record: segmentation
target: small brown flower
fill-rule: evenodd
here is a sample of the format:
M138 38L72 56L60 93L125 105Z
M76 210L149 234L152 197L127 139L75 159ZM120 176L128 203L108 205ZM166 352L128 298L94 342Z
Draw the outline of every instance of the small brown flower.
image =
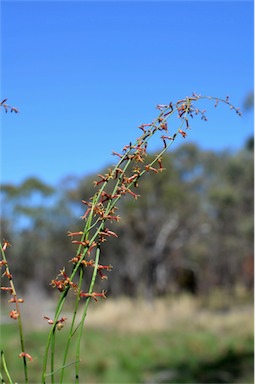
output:
M15 320L18 319L19 315L19 314L16 310L12 310L12 312L11 310L9 314L10 318L11 318Z
M187 135L187 133L180 129L178 131L183 137L184 139Z
M26 357L24 358L28 358L29 361L32 361L33 359L31 355L27 353L23 352L22 351L19 355L19 358Z

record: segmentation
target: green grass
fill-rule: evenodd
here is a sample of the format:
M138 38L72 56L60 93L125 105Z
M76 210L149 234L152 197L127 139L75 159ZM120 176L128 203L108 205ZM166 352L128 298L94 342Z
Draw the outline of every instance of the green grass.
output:
M221 336L212 330L190 328L187 321L186 327L162 331L126 332L122 330L85 328L84 341L82 348L82 355L80 382L85 383L208 383L253 383L253 336L248 330L246 335L236 333L232 330ZM24 382L22 362L18 357L20 349L18 341L16 324L2 325L1 334L1 344L5 351L6 360L14 381L20 383ZM47 337L47 331L33 331L26 334L28 352L33 356L34 360L29 363L29 374L31 383L39 383L45 342ZM60 367L66 333L64 329L58 333L57 360ZM73 365L67 368L65 377L66 383L73 383ZM75 359L70 355L69 362Z

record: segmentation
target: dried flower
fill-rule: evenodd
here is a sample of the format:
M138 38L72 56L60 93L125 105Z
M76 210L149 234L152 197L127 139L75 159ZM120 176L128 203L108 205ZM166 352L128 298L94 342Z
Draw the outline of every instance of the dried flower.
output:
M184 139L187 135L187 133L180 129L178 131L183 137Z
M4 240L4 243L2 247L3 251L5 251L9 245L10 247L11 245L8 241Z
M11 310L9 314L10 318L11 318L15 320L18 319L19 315L20 314L16 311L18 310L12 310L12 312Z
M89 293L85 293L81 291L80 294L79 292L80 297L87 297L85 298L92 297L95 301L99 301L97 299L97 297L101 297L105 299L106 299L106 291L104 290L103 289L102 293L95 293L97 292Z
M57 330L61 330L63 328L64 324L64 323L67 319L66 317L62 317L61 319L56 322L55 327L56 325ZM46 319L49 325L50 325L54 324L54 320L53 320L50 318L46 316L44 316L43 319Z
M28 358L29 361L32 361L33 359L31 355L27 353L23 352L22 351L19 355L19 358L26 357L24 358Z

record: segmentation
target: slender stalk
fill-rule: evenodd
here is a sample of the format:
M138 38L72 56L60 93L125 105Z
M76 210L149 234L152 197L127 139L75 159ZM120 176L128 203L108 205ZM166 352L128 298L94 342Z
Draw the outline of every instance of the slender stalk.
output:
M112 173L116 172L121 166L125 159L126 163L122 168L122 172L125 173L132 162L132 157L128 159L129 154L132 152L132 148L142 143L145 146L151 137L157 132L159 124L165 123L173 113L177 112L177 108L173 108L165 117L162 110L159 115L151 124L151 129L144 133L141 137L136 140L135 144L128 149L122 156L113 170ZM90 212L85 225L80 241L81 242L88 239L91 229L95 227L99 224L94 234L91 238L89 244L90 245L95 241L99 233L104 227L106 219L96 218L93 223L93 211L97 204L109 180L105 180L98 192L94 195ZM82 254L82 256L74 268L70 276L70 280L72 281L87 253L89 246L85 247L82 252L82 245L79 245L76 255ZM52 329L54 329L56 325L67 295L68 291L65 291L61 297L55 313L54 322ZM110 200L105 207L105 212L106 216L115 206L122 196L117 196L114 201ZM50 332L46 347L44 363L44 380L46 371L48 351L51 339L54 335ZM82 319L77 328L84 323L88 307L90 301L90 297L88 297L85 305ZM65 366L68 351L73 333L70 333L69 336L64 356L63 367ZM120 175L117 179L112 191L112 195L115 195L122 182ZM97 265L94 269L89 292L92 293L97 273ZM172 143L171 141L151 163L150 166L154 164L170 146ZM79 358L76 358L76 373L78 377ZM70 332L72 331L76 314L77 307L72 322ZM100 253L99 250L96 255L96 259L98 257L97 263L98 265ZM78 340L77 348L80 348L80 344L81 336ZM61 380L63 380L64 370L62 370L61 376ZM135 182L131 182L128 186L129 189ZM141 172L140 176L146 172L146 170ZM78 349L75 355L79 356ZM183 119L180 126L180 128L183 124ZM82 329L79 334L82 335ZM54 355L52 355L52 359L54 359ZM55 370L51 369L51 373ZM76 301L78 307L78 300L77 302Z
M55 382L55 377L54 373L55 367L54 363L55 359L55 345L56 333L56 329L54 326L54 328L51 340L51 383L54 384Z
M68 285L60 297L56 310L54 318L54 322L50 331L48 337L45 349L43 368L42 379L42 383L45 383L46 376L48 376L54 373L54 370L51 369L51 374L46 374L47 365L48 357L49 350L52 338L55 337L55 333L54 333L56 325L64 304L67 295L70 287ZM90 227L92 219L92 211L89 217L84 228L82 239L82 241L87 237L89 233L88 228ZM83 257L77 265L73 269L70 279L72 281L78 270L80 268L81 262L85 256L88 247L86 247L83 253ZM68 338L67 346L65 351L64 356L67 356L70 344L70 340ZM81 252L82 246L79 246L77 250L77 256ZM51 354L51 360L54 360L54 354ZM64 372L62 370L61 376L63 380ZM76 312L78 307L78 298L76 300L77 305ZM52 361L50 366L54 366L54 362ZM73 319L74 324L76 314ZM94 195L93 203L96 198ZM63 364L64 369L65 364ZM63 358L66 359L66 357Z
M74 331L75 322L77 314L79 302L80 301L79 292L80 292L83 278L84 272L82 267L80 267L80 275L78 289L78 293L76 298L74 311L72 319L72 322L70 327L69 332L67 343L64 354L64 356L61 370L60 383L62 383L63 382L64 376L65 367L67 366L66 363L67 358L70 345L74 333L73 329Z
M83 327L87 313L88 308L91 298L92 297L88 297L85 304L81 321L81 326L80 326L78 338L76 352L76 368L75 379L75 383L79 383L79 376L80 356L80 347L82 336L83 331ZM89 289L89 294L92 294L94 287L96 279L99 260L101 251L100 247L98 247L96 251L95 263Z
M57 320L60 314L63 307L65 301L65 297L66 297L69 290L69 287L66 287L65 291L63 292L59 300L56 308L55 315L54 323L52 326L50 331L49 332L45 348L45 352L44 356L42 374L42 383L43 383L47 382L45 381L46 377L52 374L54 372L52 372L48 374L46 373L47 367L48 358L48 354L51 342L51 340L53 336L57 322Z
M22 352L23 365L24 373L25 383L28 383L28 374L27 359L25 353L25 346L23 329L21 315L18 298L12 277L5 254L5 250L8 244L6 241L3 246L0 243L0 248L2 256L2 259L6 262L5 269L6 267L6 271L5 273L9 280L10 287L11 289L11 293L13 297L13 301L15 304L17 315L16 320L17 318L18 324L19 334L21 350Z
M194 115L200 114L202 120L207 120L203 112L193 106L194 103L201 99L215 100L217 105L219 101L226 103L240 115L239 110L231 105L226 97L226 100L206 96L202 96L193 94L192 97L187 97L173 104L158 106L161 111L156 119L149 124L144 124L138 128L143 129L143 134L136 140L135 144L124 147L122 155L114 153L120 157L115 167L110 172L104 176L100 175L102 179L95 185L102 185L94 195L91 203L84 202L88 205L88 210L84 216L86 221L79 241L73 241L79 244L76 254L77 258L73 267L72 272L68 278L68 284L64 288L56 308L53 324L47 340L44 358L43 369L42 382L45 383L45 377L51 375L52 384L54 381L54 372L55 330L59 316L63 308L69 289L74 287L73 280L80 269L80 275L78 287L74 289L77 295L74 312L64 355L61 371L60 382L63 382L65 367L71 340L75 332L79 329L78 338L76 348L76 359L75 368L76 376L75 380L77 384L79 380L80 350L83 327L95 283L99 265L100 253L100 246L104 233L108 236L113 235L117 235L110 231L106 232L105 224L107 220L111 220L112 214L118 202L127 192L137 198L136 194L132 192L130 188L135 186L137 182L146 172L153 171L157 173L163 170L161 160L162 155L166 152L173 143L179 132L184 138L187 134L182 130L184 123L189 128L188 118ZM179 127L172 137L168 136L161 136L164 144L164 147L154 159L142 169L138 168L137 173L133 172L132 176L128 178L126 173L132 164L139 162L144 163L148 141L159 131L165 131L168 135L167 121L176 111L181 121ZM87 295L82 317L75 329L74 328L80 300L81 288L83 276L82 265L91 247L92 247L96 246L96 253L93 266L93 270L88 293L82 296ZM114 179L114 185L111 192L106 199L102 198L107 194L105 190L110 179ZM46 374L48 355L50 345L52 346L51 351L51 373ZM160 169L151 167L158 162ZM94 234L90 234L93 228Z
M1 357L3 368L8 380L9 380L9 384L13 384L13 381L12 380L8 369L7 366L5 359L4 352L5 351L1 350ZM5 381L3 379L1 374L0 373L1 383L5 384Z

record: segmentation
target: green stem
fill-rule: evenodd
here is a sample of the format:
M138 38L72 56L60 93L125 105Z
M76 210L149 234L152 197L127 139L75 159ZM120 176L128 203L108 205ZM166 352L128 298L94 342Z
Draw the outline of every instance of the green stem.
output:
M85 304L81 321L80 322L80 328L77 342L76 355L76 366L75 383L79 383L79 376L80 356L80 347L82 336L83 331L83 327L87 313L88 308L91 297L88 297ZM98 266L101 252L100 246L98 246L96 252L95 262L93 272L89 289L89 294L92 294L94 287L96 279Z
M20 315L19 315L18 319L18 323L20 339L21 350L24 352L25 350L24 338L23 331L22 323ZM25 383L28 383L28 374L27 361L25 356L23 356L23 365L24 369ZM18 308L18 305L17 306Z
M70 327L69 332L67 343L64 354L63 363L61 369L60 383L62 383L64 378L64 373L66 365L67 367L66 362L67 358L71 340L73 336L74 332L73 333L76 317L80 300L79 293L81 290L82 283L84 272L82 266L80 269L80 275L78 289L75 305L74 312L72 319L72 322Z
M54 372L52 372L49 374L46 373L47 368L48 356L50 346L52 337L53 337L53 333L54 333L57 322L65 301L65 296L66 298L69 288L69 286L67 286L65 290L66 291L63 291L61 296L58 302L55 313L54 323L52 326L48 335L47 341L45 349L44 359L43 364L42 379L42 383L46 383L45 378L46 380L46 376L48 376L52 374Z
M51 340L51 383L54 384L55 380L54 372L55 368L55 347L56 331L56 327L54 327L54 328Z
M7 365L5 359L4 352L5 351L1 350L1 358L4 371L9 381L9 384L13 384L13 382L10 376L9 371L7 367ZM1 377L2 383L5 384L5 382L2 377L2 375L0 375Z

